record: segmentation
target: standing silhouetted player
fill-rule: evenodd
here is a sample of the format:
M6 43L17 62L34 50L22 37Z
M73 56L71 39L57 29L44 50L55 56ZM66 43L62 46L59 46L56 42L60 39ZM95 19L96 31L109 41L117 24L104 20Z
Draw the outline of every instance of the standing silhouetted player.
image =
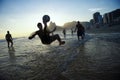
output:
M9 47L10 42L11 44L11 48L13 45L13 41L11 40L13 40L11 35L8 30L7 33L5 37L8 44L8 49Z
M66 38L66 30L64 28L63 31L64 38Z
M42 24L40 23L37 24L37 26L39 29L39 30L35 32L35 33L30 36L29 35L29 39L31 39L35 37L37 34L41 40L42 43L45 44L51 44L53 41L58 40L59 44L59 45L63 45L65 42L64 40L63 42L58 34L53 35L55 34L51 35L49 34L53 32L57 29L55 27L53 31L49 31L47 28L47 22L49 21L45 21L43 18L44 28L43 30L42 28Z
M83 26L82 27L82 23L81 25L79 21L78 21L76 26L75 31L77 30L77 34L78 40L80 40L79 37L80 35L82 40L83 39L84 39L85 34L85 30Z

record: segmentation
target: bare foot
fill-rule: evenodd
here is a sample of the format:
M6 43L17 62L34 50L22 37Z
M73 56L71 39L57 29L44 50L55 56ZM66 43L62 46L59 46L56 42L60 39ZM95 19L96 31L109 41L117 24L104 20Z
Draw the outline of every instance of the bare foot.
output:
M61 41L59 45L64 45L65 43L65 41Z

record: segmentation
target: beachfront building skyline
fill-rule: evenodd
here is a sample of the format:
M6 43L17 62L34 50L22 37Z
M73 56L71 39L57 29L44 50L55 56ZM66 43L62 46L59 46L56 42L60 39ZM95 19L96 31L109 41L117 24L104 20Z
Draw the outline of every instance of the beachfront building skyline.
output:
M100 12L96 12L93 14L93 18L95 26L99 26L103 23L102 14L101 16Z
M104 13L102 18L102 15L99 13L101 12L95 12L93 15L93 19L90 19L90 22L89 20L91 28L92 27L97 25L95 24L103 25L101 24L105 25L108 24L109 25L113 25L120 24L120 9L116 9L110 12Z
M103 17L103 22L106 24L114 25L115 24L120 24L120 9L115 9L117 10L114 10L110 12L104 14Z

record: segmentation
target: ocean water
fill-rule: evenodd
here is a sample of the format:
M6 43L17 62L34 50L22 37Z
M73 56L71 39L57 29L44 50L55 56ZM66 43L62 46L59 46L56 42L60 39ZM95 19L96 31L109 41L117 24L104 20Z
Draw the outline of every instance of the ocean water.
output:
M67 33L66 37L65 39L61 33L60 35L62 39L62 40L66 41L65 45L59 46L59 43L56 41L54 42L50 45L44 45L41 43L39 38L37 37L31 40L28 40L27 37L19 38L14 39L14 47L9 49L7 48L7 44L5 40L0 40L0 80L94 80L92 79L99 80L105 80L109 79L110 80L114 80L115 77L118 77L120 64L120 33L110 33L104 34L106 33L96 34L87 34L86 32L86 36L84 40L82 40L78 41L75 33L72 37L70 33ZM111 77L108 76L110 75Z
M30 69L34 67L32 66L36 66L39 64L42 64L42 68L44 64L46 64L45 62L52 58L53 57L57 56L58 55L64 56L66 55L61 53L64 53L65 49L64 50L65 45L61 46L60 47L58 41L53 42L51 45L43 45L38 37L36 36L34 39L30 40L29 41L27 37L20 38L16 38L13 40L14 46L10 48L7 48L7 42L4 40L0 40L0 72L4 72L2 73L0 73L0 78L1 78L0 80L2 79L9 80L9 79L14 80L24 79L26 80L24 75L26 75L26 72L23 71L31 71L27 73L29 73L29 75L33 74L31 72L32 70ZM63 38L62 34L60 34L60 35L62 39L63 40L65 41L73 38L70 36L72 35L68 34L66 39ZM40 62L39 62L36 60L40 60ZM37 61L37 63L33 64L35 63L33 62L35 62ZM14 76L12 79L11 76ZM27 65L28 63L29 65L29 66ZM19 74L18 75L18 76L15 75ZM36 65L34 64L38 64ZM27 75L26 77L28 77ZM60 65L61 67L61 64Z

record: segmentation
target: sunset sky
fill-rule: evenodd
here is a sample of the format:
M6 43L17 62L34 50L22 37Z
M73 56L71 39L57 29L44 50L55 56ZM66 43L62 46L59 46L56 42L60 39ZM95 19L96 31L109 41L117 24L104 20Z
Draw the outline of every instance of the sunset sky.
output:
M36 26L38 22L42 22L42 17L44 14L48 14L49 15L51 19L50 21L52 21L56 23L56 24L61 26L64 25L65 22L76 21L90 21L88 20L92 19L92 14L97 11L99 11L103 16L103 14L114 10L120 8L120 1L118 0L0 0L0 39L4 38L5 35L7 30L9 30L11 33L13 37L26 36L27 36L32 32L36 30L37 30L37 28Z

